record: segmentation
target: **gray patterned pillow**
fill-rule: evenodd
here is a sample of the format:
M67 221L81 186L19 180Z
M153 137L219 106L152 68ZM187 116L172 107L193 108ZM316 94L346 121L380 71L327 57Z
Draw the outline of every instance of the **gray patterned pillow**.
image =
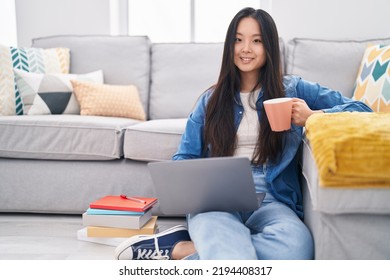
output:
M54 73L69 74L70 59L70 50L66 48L53 48L49 49L33 48L19 48L0 44L0 115L22 115L23 113L22 103L19 91L14 79L14 74L13 69L20 69L28 72L41 73Z
M80 114L80 107L74 94L70 80L88 81L103 84L103 73L101 69L97 71L85 74L44 74L32 73L20 70L14 69L15 78L22 100L24 114L29 115L62 114Z

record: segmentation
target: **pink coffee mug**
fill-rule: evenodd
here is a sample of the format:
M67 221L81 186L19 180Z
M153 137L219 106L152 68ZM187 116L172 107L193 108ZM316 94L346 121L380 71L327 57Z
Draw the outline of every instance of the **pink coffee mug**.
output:
M268 119L272 130L275 131L282 131L289 130L291 127L292 102L292 98L276 98L267 100L263 102Z

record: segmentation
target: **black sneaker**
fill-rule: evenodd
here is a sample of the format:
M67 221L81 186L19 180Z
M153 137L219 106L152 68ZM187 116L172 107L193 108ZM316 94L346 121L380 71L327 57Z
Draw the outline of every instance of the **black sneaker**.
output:
M130 238L121 243L115 250L115 259L122 260L127 260L131 259L136 260L167 260L172 259L172 255L171 255L173 247L180 241L191 241L187 229L183 225L178 225L162 232L157 234L151 235L138 235Z

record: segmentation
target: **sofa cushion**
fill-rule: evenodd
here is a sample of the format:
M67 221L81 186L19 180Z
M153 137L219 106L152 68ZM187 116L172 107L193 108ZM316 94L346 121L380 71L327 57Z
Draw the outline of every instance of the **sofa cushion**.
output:
M389 67L390 59L390 45L386 46L380 45L374 45L367 48L363 57L356 81L356 87L353 95L353 99L361 101L365 103L369 106L376 112L390 112L390 65Z
M134 125L127 128L125 132L124 145L124 154L125 158L146 161L153 161L170 160L174 153L176 152L186 125L186 119L162 119L160 120L152 120Z
M35 159L81 160L106 160L120 158L123 154L123 134L124 128L136 123L139 121L123 118L115 118L91 116L69 115L25 115L23 116L5 116L0 118L0 157Z
M71 53L70 64L70 73L87 73L99 69L103 70L105 83L115 85L135 85L138 89L145 112L147 113L149 96L150 72L150 40L145 36L120 36L98 35L62 35L58 36L51 36L33 39L32 46L37 47L46 48L62 46L69 48Z
M346 97L352 97L354 89L354 85L359 68L365 49L369 43L380 44L390 44L390 38L384 39L378 39L359 41L345 40L345 41L306 39L297 38L289 41L287 49L286 73L298 75L307 80L319 83L323 85L342 92Z
M14 70L15 78L23 103L23 110L25 115L65 114L80 114L80 109L79 104L73 93L73 88L69 79L92 81L99 83L103 83L103 73L101 70L79 75L73 74L50 74L32 73L20 70Z
M163 43L152 45L152 60L151 73L152 76L150 98L150 119L183 118L187 117L194 105L198 97L208 88L217 82L222 57L223 43Z
M80 104L80 114L83 115L109 116L114 117L122 117L131 118L144 121L146 117L139 95L137 88L133 85L111 85L72 80L71 82L76 96Z
M49 49L35 48L20 48L9 46L0 45L0 115L19 115L23 114L23 108L18 89L14 81L14 74L13 69L19 69L30 72L39 73L69 73L69 68L70 58L69 49L65 48L58 48L55 46Z

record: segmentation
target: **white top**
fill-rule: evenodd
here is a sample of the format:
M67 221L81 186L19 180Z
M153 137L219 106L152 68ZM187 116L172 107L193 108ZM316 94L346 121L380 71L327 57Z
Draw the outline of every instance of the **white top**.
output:
M237 145L235 151L234 156L247 157L252 160L255 147L258 139L259 129L260 124L259 123L258 116L257 112L255 108L255 103L258 97L260 91L257 91L254 95L249 93L240 93L241 101L244 108L242 119L239 126L237 133Z

